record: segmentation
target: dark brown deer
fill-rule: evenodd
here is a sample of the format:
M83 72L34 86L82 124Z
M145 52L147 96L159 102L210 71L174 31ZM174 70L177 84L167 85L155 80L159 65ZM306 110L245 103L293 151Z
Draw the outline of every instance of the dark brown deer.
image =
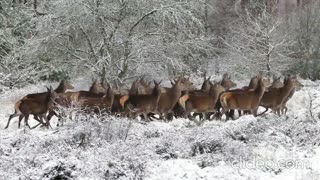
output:
M21 100L17 103L15 105L15 113L11 115L10 116L7 124L5 127L6 130L9 126L11 119L19 115L19 119L18 128L20 128L20 125L23 118L25 118L25 122L26 126L30 128L28 121L29 115L32 114L40 117L45 119L46 121L45 125L48 127L50 125L48 120L46 116L47 111L53 106L53 100L56 96L56 93L50 88L47 93L46 92L45 98L35 98L37 97L30 98L26 98ZM43 123L42 121L39 123Z
M279 115L280 115L280 111L278 111L282 108L284 101L286 104L285 100L287 100L290 94L294 95L293 94L295 90L295 86L297 81L296 77L288 76L284 79L284 83L283 87L279 88L269 88L268 92L265 92L262 99L261 98L260 106L264 107L267 109L265 111L260 114L263 114L268 111L269 107L271 109Z
M225 92L221 95L220 100L220 101L222 108L222 113L225 113L231 109L236 110L250 110L251 113L255 116L257 116L256 111L265 91L265 86L262 77L258 77L258 85L256 89L252 91L253 90L248 90L241 92Z
M25 99L34 99L39 102L45 102L48 96L48 91L46 92L30 94L27 95L22 98L22 100ZM70 89L74 89L74 87L67 81L63 80L59 83L58 87L55 90L56 93L63 93ZM39 122L43 122L43 119L38 117L37 115L33 114L34 115L34 119L38 121ZM21 102L21 100L20 100L15 103L15 110L16 108L16 107L20 106ZM23 116L22 116L20 117L19 118L19 125L20 127L20 123L23 118Z
M188 94L183 96L179 99L179 103L185 110L184 117L188 117L187 116L191 117L190 114L191 112L200 113L214 112L216 111L215 106L220 94L221 93L226 90L218 83L214 84L210 88L208 95L191 95L193 94L188 95ZM205 115L202 116L205 117Z
M161 90L160 86L159 86L161 82L157 83L155 80L154 83L155 85L151 94L145 94L135 95L123 96L120 100L120 102L123 108L127 107L134 115L134 117L136 117L142 114L143 115L145 120L149 119L147 115L149 114L147 113L155 113L157 109L161 94ZM133 107L131 110L130 106L134 106Z

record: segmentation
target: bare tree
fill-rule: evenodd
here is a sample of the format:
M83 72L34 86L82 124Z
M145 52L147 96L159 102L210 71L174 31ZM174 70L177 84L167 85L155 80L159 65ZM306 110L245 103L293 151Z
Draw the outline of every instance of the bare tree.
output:
M77 0L63 1L47 2L48 8L44 10L49 14L39 18L37 25L37 35L31 48L37 50L33 52L32 56L45 57L53 64L68 68L69 71L101 77L102 79L107 78L120 86L126 81L132 78L143 74L155 76L173 76L178 72L187 71L196 71L200 66L207 67L207 61L211 58L215 48L211 42L214 37L206 35L203 6L206 1L176 1L172 0L160 1L138 1L119 0L105 1L97 0L93 1L89 0ZM198 64L193 62L198 60Z
M225 41L228 48L228 52L231 60L230 64L235 64L235 68L241 73L251 72L256 73L259 71L263 71L270 75L272 71L274 72L281 71L287 68L287 63L284 50L287 46L289 42L287 35L283 30L282 25L283 19L277 16L277 8L276 1L269 1L266 0L262 1L253 1L247 4L244 13L240 14L240 19L233 24L231 33L228 36Z
M320 12L318 11L320 7L320 1L312 1L307 4L302 5L290 16L289 21L287 28L291 34L293 43L291 43L290 48L289 54L288 56L294 59L293 64L291 67L291 71L295 71L296 73L300 73L303 78L309 78L313 80L320 79L320 75L319 70L320 70L319 61L320 53L319 55L320 43L320 39L319 35L320 29Z

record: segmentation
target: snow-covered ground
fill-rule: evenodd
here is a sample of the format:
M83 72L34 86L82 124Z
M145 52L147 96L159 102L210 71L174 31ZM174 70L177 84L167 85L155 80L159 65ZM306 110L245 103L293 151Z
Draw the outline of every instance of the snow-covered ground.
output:
M39 128L31 130L25 128L17 129L17 118L13 119L8 130L3 130L9 115L14 111L13 107L14 103L26 94L45 90L44 84L34 85L16 90L3 92L0 96L0 179L52 179L56 178L79 179L211 179L320 179L320 128L319 124L320 102L320 82L303 81L305 87L298 91L289 102L287 116L282 117L269 113L261 117L243 116L234 121L206 121L200 126L186 119L178 119L168 122L154 121L150 123L140 122L134 120L104 117L102 122L94 117L89 118L81 117L76 121L68 121L63 127L55 127L51 130ZM88 89L87 82L80 80L75 83L76 89ZM30 122L36 123L30 117Z

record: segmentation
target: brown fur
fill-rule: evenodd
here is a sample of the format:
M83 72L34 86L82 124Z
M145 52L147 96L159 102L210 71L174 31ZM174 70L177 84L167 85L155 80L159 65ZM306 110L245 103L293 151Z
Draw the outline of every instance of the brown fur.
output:
M185 87L183 85L182 80L180 77L171 88L166 90L167 91L161 94L157 110L157 113L160 114L161 117L167 117L167 114L171 111L178 101L181 96L181 91L184 90Z
M269 91L264 94L262 100L261 98L260 106L262 106L266 108L267 111L269 107L270 108L275 112L280 108L289 95L294 89L294 84L295 78L289 76L285 79L284 84L284 86L280 88L270 88Z
M219 84L215 84L211 86L211 87L208 95L192 95L182 96L179 100L180 105L183 107L185 107L186 113L185 111L185 116L190 115L190 112L202 113L209 112L215 112L215 105L217 101L219 98L220 93L224 91L225 89Z
M224 113L231 109L246 110L250 110L255 116L256 114L256 110L263 95L265 90L265 86L262 78L260 77L259 76L258 82L258 86L254 91L246 90L248 91L238 92L226 92L222 94L220 98L220 102L222 107L222 112Z
M10 116L7 124L5 127L6 130L9 126L11 119L17 116L19 116L19 121L18 126L20 129L20 124L23 118L25 118L25 124L30 128L28 121L29 115L32 114L41 117L41 120L44 118L46 119L46 123L47 127L49 125L49 121L47 119L45 115L48 110L53 106L53 99L55 98L56 94L52 89L51 87L46 94L46 98L40 97L42 98L26 98L19 101L15 104L15 113L11 115ZM38 122L42 123L42 121Z
M120 104L124 107L126 107L135 114L135 117L141 114L143 114L145 119L148 119L147 114L150 113L154 113L157 109L161 94L161 89L159 86L161 82L160 83L154 82L155 85L152 92L152 94L132 95L128 96L123 96L120 100ZM133 106L133 109L132 109L128 106Z

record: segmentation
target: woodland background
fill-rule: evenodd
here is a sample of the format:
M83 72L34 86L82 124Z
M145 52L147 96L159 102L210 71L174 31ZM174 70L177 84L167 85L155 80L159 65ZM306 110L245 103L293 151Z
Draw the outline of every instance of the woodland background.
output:
M105 79L119 87L126 85L137 77L144 75L149 79L158 78L168 79L184 73L199 76L206 72L213 74L220 74L228 72L240 79L247 78L261 71L270 76L286 73L300 73L300 77L315 80L320 79L320 35L320 2L315 0L160 0L142 0L136 1L122 0L0 0L0 85L5 88L21 87L26 85L44 80L57 81L61 79L71 79L77 77L99 78Z

